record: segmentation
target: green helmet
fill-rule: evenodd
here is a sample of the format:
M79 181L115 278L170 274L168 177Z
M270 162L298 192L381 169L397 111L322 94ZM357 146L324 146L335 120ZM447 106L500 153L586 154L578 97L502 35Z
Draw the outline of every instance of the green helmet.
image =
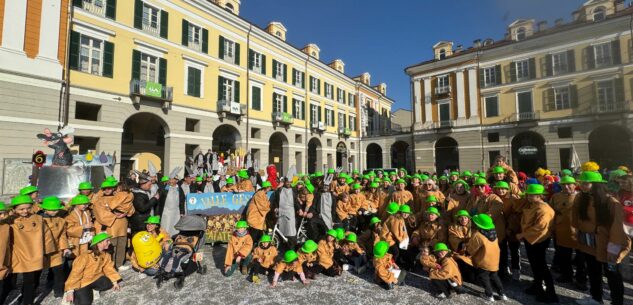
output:
M601 174L597 172L589 171L583 171L578 179L578 181L585 183L607 183L603 179Z
M364 175L363 174L362 179L370 180L370 176L368 175Z
M63 209L63 207L61 201L58 197L54 196L51 196L44 198L40 206L43 210L55 211Z
M449 178L447 176L443 175L439 177L438 180L449 180Z
M386 212L391 215L392 215L398 212L399 210L399 204L395 202L390 202L392 203L389 203L386 209Z
M490 230L495 228L494 222L490 216L486 214L478 214L474 216L473 215L472 219L475 224L480 228L484 230Z
M455 215L455 217L464 217L471 218L471 217L468 211L466 210L459 210Z
M445 251L449 251L450 253L450 250L446 244L441 242L439 242L435 244L434 248L434 252Z
M232 178L227 178L226 180L226 184L234 184L234 179Z
M237 230L238 229L243 228L247 228L249 227L247 222L243 220L241 220L237 222L235 226Z
M406 184L405 180L401 179L399 179L395 182L398 184L405 184L406 186Z
M19 190L20 195L29 195L35 192L38 192L38 188L35 186L30 185L23 188Z
M438 201L436 197L437 196L431 195L426 198L425 202L428 203L438 202Z
M167 176L163 176L160 181L163 183L167 182L171 179Z
M458 183L463 185L465 190L468 191L470 190L470 187L467 182L461 179L458 180L456 180L452 185L454 189Z
M439 210L435 207L430 207L425 211L430 214L434 214L438 216L440 216Z
M201 176L197 176L195 179L196 182L202 182L203 181L203 177Z
M272 185L270 181L266 181L262 182L262 188L272 187Z
M14 197L13 197L11 201L11 207L15 207L19 205L26 204L32 204L34 203L32 199L29 195L18 195Z
M498 181L494 186L494 188L507 189L509 189L509 184L505 181Z
M374 216L374 218L373 216L370 220L370 226L372 226L376 224L376 223L380 223L382 221L379 218Z
M542 195L547 194L543 185L539 184L529 184L527 187L526 194L531 195Z
M362 188L360 184L359 183L355 183L354 185L353 183L353 190L360 190Z
M357 241L357 236L356 234L352 232L352 233L347 234L346 238L345 236L346 241L356 243Z
M492 173L495 174L505 174L506 172L506 171L503 167L499 166L495 166L494 168L493 166Z
M384 257L387 252L389 248L389 243L385 241L380 241L374 246L374 250L373 250L375 259L376 258L380 258Z
M336 235L338 235L336 230L332 229L331 229L329 230L328 230L326 234L335 238L338 236Z
M476 186L488 185L488 184L485 178L483 178L479 177L481 178L477 178L474 184Z
M114 188L118 185L118 181L117 180L113 178L109 179L111 177L107 177L102 183L100 187L100 188L104 189L105 188Z
M272 242L272 238L271 236L266 234L267 235L262 235L262 237L261 237L259 242L262 243L268 242Z
M563 169L561 172L563 176L572 176L573 174L571 170L567 169Z
M0 201L0 212L4 212L8 210L8 209L4 202Z
M377 174L373 171L372 171L368 173L368 176L373 177L377 176L375 175Z
M352 171L352 174L359 174L359 170L355 169Z
M407 214L411 214L411 209L409 205L404 204L399 207L399 212L402 213Z
M344 239L345 237L345 229L343 228L337 228L336 230L337 236L336 234L336 239L339 241Z
M249 177L248 171L245 169L241 169L243 170L238 171L238 177L240 177L242 179L248 179Z
M317 178L322 177L325 175L320 171L318 171L314 173L314 177Z
M312 240L306 240L301 249L302 252L307 253L312 253L317 250L318 246L317 243Z
M370 188L379 188L379 184L377 182L373 182L370 184Z
M354 183L354 179L352 178L347 178L346 180L346 184L350 184Z
M329 168L331 169L328 169L327 173L330 174L335 174L336 173L335 169Z
M460 173L456 171L452 171L450 174L450 176L458 176L459 178Z
M147 224L156 224L156 225L160 224L161 220L160 216L149 216L145 222Z
M563 176L560 180L559 184L563 185L568 184L576 184L576 180L571 176Z
M471 177L474 175L469 171L464 171L461 176L464 177Z
M315 187L310 183L309 182L306 186L306 189L310 192L308 193L312 194L314 193Z
M94 187L93 186L91 183L92 182L84 181L86 182L81 182L78 187L79 190L93 190Z
M291 263L298 259L298 254L294 251L293 250L289 250L285 252L284 257L284 262L287 263Z
M81 194L79 194L72 198L70 202L70 205L74 206L77 205L81 205L90 204L90 199L88 196Z
M103 241L111 238L111 236L105 232L103 232L96 234L92 239L91 245L90 245L91 247L94 246Z

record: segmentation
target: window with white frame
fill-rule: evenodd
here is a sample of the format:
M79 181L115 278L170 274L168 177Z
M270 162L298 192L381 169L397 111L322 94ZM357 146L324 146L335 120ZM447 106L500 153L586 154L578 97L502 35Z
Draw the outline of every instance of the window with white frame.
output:
M193 24L189 23L188 22L189 27L188 28L188 47L193 48L197 50L201 50L202 40L202 28Z
M224 59L230 62L234 62L235 60L235 42L232 41L225 38L224 40L223 38L224 44L224 49L223 47L224 53Z
M605 7L601 6L598 6L600 7L596 7L593 11L592 16L593 21L600 21L604 20L606 16L606 12Z
M353 93L348 93L348 105L351 106L355 106L355 97Z
M294 81L294 85L299 86L301 86L303 79L302 72L298 70L294 70L294 76L293 74Z
M595 64L596 68L604 67L609 66L612 64L612 53L611 44L612 43L608 42L606 43L595 45L593 46L594 50Z
M316 77L312 77L310 78L311 82L311 86L310 84L311 89L311 93L319 94L318 93L319 81Z
M325 96L328 98L332 98L332 92L333 86L327 83L325 83Z
M348 121L349 119L349 123L348 125L350 130L355 131L356 129L356 117L352 116L349 116Z
M310 107L310 121L312 125L316 125L316 122L317 124L319 118L318 107L317 105L311 104Z
M222 85L223 93L223 99L228 102L234 102L235 100L234 90L235 82L234 80L226 78L223 78L223 87Z
M154 7L147 4L148 3L143 3L142 24L142 29L144 30L158 35L160 30L160 9Z
M325 112L325 124L328 126L334 126L334 115L333 110L327 109L326 107Z
M449 91L449 77L448 75L445 75L437 77L436 92L436 94L441 94L448 93Z
M551 55L552 57L552 71L553 75L558 75L563 74L568 72L568 63L567 52L565 51L563 52L556 53Z
M497 84L496 73L496 67L491 67L482 69L484 70L483 75L484 73L484 85L485 87L492 86L496 84Z
M529 60L521 60L523 61L519 61L515 62L516 72L516 77L517 81L519 81L529 79L530 75L529 66Z
M254 51L250 51L252 52L252 61L253 59L252 66L252 70L261 73L262 71L262 63L263 59L262 54Z
M88 73L97 75L101 75L102 71L103 63L103 50L104 44L102 40L97 39L81 34L80 43L80 59L79 63L80 67L80 71Z
M345 122L345 114L341 112L339 112L338 117L338 129L345 128L347 122Z
M499 109L498 96L494 95L496 96L488 96L484 98L486 117L495 117L499 115Z
M279 112L279 113L283 112L283 99L284 95L280 94L274 94L274 97L275 99L273 103L273 112Z
M283 63L276 61L275 62L277 74L275 76L276 79L280 81L284 81L285 79L284 71L285 73L284 65Z
M613 80L608 80L604 81L600 81L596 83L597 93L598 109L601 111L609 111L614 109L616 104L615 97L615 88Z
M570 90L569 86L562 86L564 87L559 87L553 88L554 91L555 109L558 110L568 109L571 108L570 94Z
M515 40L520 41L520 40L524 40L526 37L526 29L523 27L519 27L516 32L516 36Z
M338 90L337 88L337 101L340 102L344 102L345 100L345 91L339 88Z
M159 63L159 59L156 57L148 54L142 53L141 56L141 64L140 81L146 81L153 82L157 83L159 74L158 71Z
M301 100L295 99L293 99L293 117L300 120L305 120L305 112L304 110L305 106L305 102Z

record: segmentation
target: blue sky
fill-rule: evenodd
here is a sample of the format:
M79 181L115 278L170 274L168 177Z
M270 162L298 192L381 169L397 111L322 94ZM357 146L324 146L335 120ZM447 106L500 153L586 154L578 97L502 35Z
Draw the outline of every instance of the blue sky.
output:
M552 26L557 18L562 18L567 22L571 20L571 15L585 0L464 0L442 1L420 0L393 0L387 1L367 0L241 0L241 16L263 28L271 21L281 21L288 30L287 41L293 45L300 48L309 43L316 43L321 49L321 60L327 63L338 57L345 62L346 75L356 76L366 71L372 75L372 84L387 82L387 94L397 102L392 109L410 108L409 78L402 72L406 66L432 58L432 45L441 40L450 40L467 48L476 39L492 38L496 40L503 38L507 25L520 17L548 21L548 26Z

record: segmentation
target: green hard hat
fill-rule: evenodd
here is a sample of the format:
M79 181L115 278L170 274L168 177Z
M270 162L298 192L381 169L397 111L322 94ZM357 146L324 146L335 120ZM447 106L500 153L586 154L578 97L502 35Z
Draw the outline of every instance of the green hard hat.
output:
M461 176L464 177L471 177L473 176L472 172L468 171L464 171Z
M492 219L489 215L485 214L478 214L472 217L472 221L480 228L486 230L494 229L495 227L494 223Z
M485 178L480 178L482 177L478 178L477 178L474 184L475 186L488 185L488 184Z
M528 195L542 195L547 194L543 185L536 183L538 184L529 184L525 193Z
M468 191L470 190L470 187L467 182L461 179L454 181L452 185L454 188L457 184L461 184L463 185L465 190Z
M494 168L493 166L492 173L495 174L505 174L506 172L506 171L503 167L499 166L495 166Z
M380 241L374 246L374 250L373 250L375 259L376 258L380 258L384 257L387 252L389 248L389 243L385 241Z
M468 211L466 210L459 210L455 215L455 217L464 217L471 218L471 217Z
M559 184L563 185L568 184L576 184L576 180L571 176L563 176L560 180Z
M241 220L237 222L235 226L238 229L243 228L247 228L249 227L246 221L242 220Z
M425 201L427 203L438 202L437 198L435 197L437 196L431 195L427 197Z
M374 216L374 218L373 216L370 220L370 226L377 224L375 223L379 223L382 221L379 218Z
M609 174L609 180L611 180L617 178L623 177L628 175L626 171L619 169L615 169L617 170L610 171Z
M336 173L335 169L329 168L331 169L328 169L327 173L330 174L335 174Z
M272 242L272 238L271 236L266 234L267 235L262 235L262 237L261 237L259 242L262 243L268 242Z
M11 207L15 207L19 205L26 204L32 204L34 203L32 199L29 195L18 195L14 197L13 197L11 201Z
M494 188L507 189L509 189L509 186L507 182L505 181L498 181L494 186Z
M326 234L335 238L337 237L337 231L333 229L329 229L331 230L328 230Z
M359 170L356 169L352 171L352 174L359 174Z
M262 188L272 187L272 185L270 181L266 181L262 182Z
M438 216L440 216L439 210L435 207L430 207L425 211L430 214L434 214Z
M583 171L578 179L578 181L585 183L607 183L603 179L601 174L597 172L589 171Z
M4 202L0 201L0 212L8 211L8 207L7 206Z
M449 180L449 178L447 176L443 175L439 177L438 180Z
M420 176L419 174L419 179L423 182L429 179L430 177L428 175L422 174Z
M370 180L370 176L368 175L364 175L363 174L362 179Z
M55 211L63 209L63 207L61 201L58 197L54 196L50 196L43 199L41 205L40 203L40 207L44 210Z
M302 252L307 253L311 253L317 250L318 246L317 243L312 240L306 240L301 249Z
M243 179L248 179L249 177L248 171L245 169L241 169L243 170L238 171L238 177L239 177Z
M406 183L404 179L399 179L395 182L398 184L402 184L401 183L406 185Z
M203 181L203 177L201 176L197 176L195 179L196 182L202 182Z
M572 176L573 174L571 170L567 169L563 169L561 172L563 176Z
M359 183L355 183L352 188L354 189L352 190L357 190L362 188L360 184Z
M161 181L162 183L167 182L171 179L167 176L163 176L160 181Z
M284 262L287 263L291 263L298 259L298 254L294 251L293 250L289 250L285 252L284 257Z
M345 237L345 229L343 228L337 228L336 230L337 236L336 234L336 239L339 240L339 241L344 239Z
M116 179L108 177L102 182L100 188L113 188L117 186L118 185L118 181Z
M28 195L30 194L38 191L38 188L35 186L30 185L23 188L19 190L20 195Z
M234 184L234 179L232 178L227 178L226 180L226 184Z
M156 225L160 224L161 220L160 216L149 216L145 222L147 224L156 224Z
M434 252L445 251L449 251L450 253L450 250L446 244L441 242L439 242L435 244L434 248Z
M322 172L320 171L318 171L314 173L314 177L317 178L322 177L324 176Z
M400 213L411 214L411 209L409 205L404 204L399 207L399 211Z
M79 194L72 198L70 202L70 205L74 206L77 205L81 205L90 204L90 199L88 196L81 194Z
M314 192L315 188L312 184L308 184L307 183L306 188L309 192L311 194L315 193Z
M347 178L345 182L347 183L345 184L350 184L354 183L354 179L352 178Z
M370 188L379 188L379 184L377 182L373 182L370 184Z
M386 212L391 215L392 215L398 212L399 210L399 204L395 202L390 202L392 203L389 203L386 209Z
M345 173L342 173L338 175L338 179L346 179L351 177Z
M450 176L454 176L452 175L459 176L460 174L460 173L456 171L452 171L450 174Z
M91 183L92 182L84 181L86 182L81 182L78 187L79 190L93 190L94 187L93 186Z
M357 241L357 237L356 233L352 233L354 232L347 234L346 238L345 236L346 241L356 243Z
M94 246L103 241L111 238L111 236L105 232L103 232L96 234L92 239L91 245L90 245L91 247Z

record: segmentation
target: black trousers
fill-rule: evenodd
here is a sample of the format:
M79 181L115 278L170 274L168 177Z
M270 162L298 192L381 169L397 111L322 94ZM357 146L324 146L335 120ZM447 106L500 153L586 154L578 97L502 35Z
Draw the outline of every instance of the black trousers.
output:
M330 267L326 269L327 268L325 268L319 264L318 264L314 266L314 268L315 274L322 273L327 276L332 277L340 275L340 274L337 270L336 265L334 264Z
M55 267L49 268L49 274L52 274L53 280L53 289L54 295L55 297L59 297L63 296L64 292L64 286L66 278L64 273L64 269L63 264Z
M533 286L542 291L542 283L544 282L546 286L546 292L549 294L555 294L555 289L553 279L549 268L546 261L546 251L550 242L550 238L538 243L532 244L526 241L525 244L527 254L534 278Z
M589 276L590 286L590 292L593 299L599 302L602 302L602 279L603 269L608 281L612 305L623 305L624 286L619 264L614 266L616 270L610 271L607 264L596 260L595 256L585 253L585 258L587 265L587 272Z
M258 245L258 244L260 240L263 235L263 230L253 229L255 228L249 228L249 232L251 236L254 243L254 245Z
M252 264L250 272L250 275L258 275L262 274L262 275L266 274L267 271L270 271L270 268L264 268L258 261L254 261Z
M5 301L8 296L9 293L12 289L12 283L11 278L12 280L12 275L8 275L8 277L3 280L0 280L0 304L5 304Z
M556 253L555 255L558 259L558 265L560 269L561 276L565 277L570 279L574 277L574 266L576 269L575 276L577 283L586 283L587 279L585 264L584 254L582 252L569 248L561 246L556 246ZM575 257L571 258L574 251L575 253Z
M475 284L476 273L476 269L472 266L466 263L459 259L456 260L456 261L464 282L467 282Z
M509 241L505 239L499 242L501 252L500 253L500 262L499 267L501 272L505 272L509 266L513 270L521 270L520 261L520 241ZM508 252L510 257L510 265L508 265Z
M21 273L23 280L22 289L21 294L22 292L22 304L28 305L33 304L36 296L36 291L39 285L39 281L41 274L41 270L36 271L25 273ZM14 288L17 281L17 274L13 274L12 280L13 284Z
M110 290L113 286L112 282L106 276L102 276L92 283L75 291L74 294L74 300L73 304L83 305L87 305L92 304L93 300L93 290L101 291L105 291Z
M485 290L485 295L488 297L493 296L493 286L497 291L499 295L504 294L503 286L496 272L492 272L481 269L476 269L477 276L479 280L483 286Z
M431 279L431 285L441 293L443 293L447 296L451 294L451 286L448 280L443 280Z

